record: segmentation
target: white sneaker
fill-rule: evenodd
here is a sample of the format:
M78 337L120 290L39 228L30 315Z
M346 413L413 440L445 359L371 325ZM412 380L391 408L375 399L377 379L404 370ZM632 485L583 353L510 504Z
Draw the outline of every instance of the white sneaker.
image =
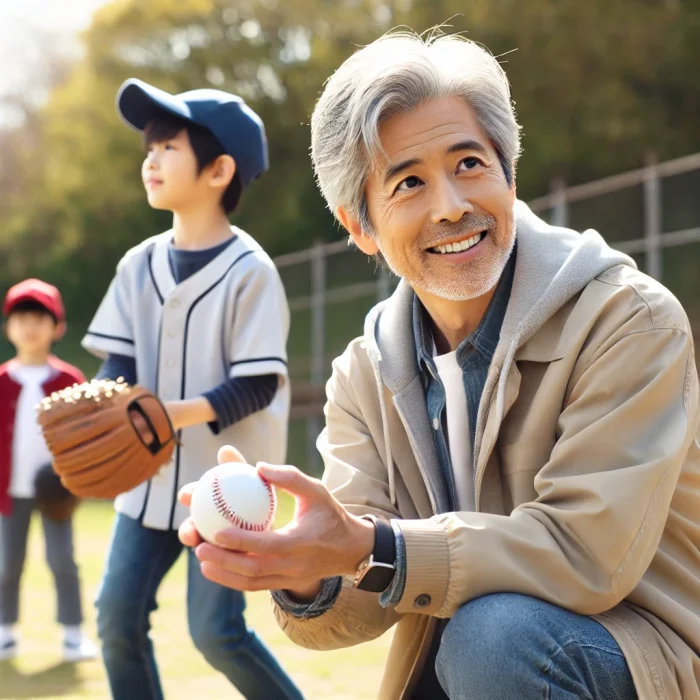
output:
M0 661L8 660L14 658L18 653L18 643L16 638L12 637L8 637L0 641Z
M64 641L62 647L64 662L71 663L87 660L92 660L98 657L98 653L97 646L87 638L83 638L78 642L72 642Z

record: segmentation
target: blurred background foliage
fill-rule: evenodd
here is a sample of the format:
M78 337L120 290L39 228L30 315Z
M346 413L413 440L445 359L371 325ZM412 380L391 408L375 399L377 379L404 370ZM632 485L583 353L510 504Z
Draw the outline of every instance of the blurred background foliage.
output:
M696 76L700 60L700 3L674 0L406 0L116 0L99 9L84 36L83 56L74 62L52 61L49 45L36 75L51 92L41 107L16 102L25 115L21 124L0 132L0 273L4 289L26 276L37 276L60 286L69 311L69 334L62 354L91 372L95 365L78 348L79 340L112 276L117 260L131 245L170 226L169 216L148 208L140 180L141 146L139 136L121 123L113 107L117 88L124 79L136 76L171 92L210 86L241 94L262 117L267 127L272 168L246 195L234 221L253 234L272 255L307 247L317 240L335 240L342 236L315 187L309 159L309 118L325 80L352 51L399 24L421 32L443 22L486 46L502 60L510 79L523 132L524 154L516 177L520 197L527 198L546 193L555 177L574 184L642 165L650 157L662 160L700 150L700 82Z

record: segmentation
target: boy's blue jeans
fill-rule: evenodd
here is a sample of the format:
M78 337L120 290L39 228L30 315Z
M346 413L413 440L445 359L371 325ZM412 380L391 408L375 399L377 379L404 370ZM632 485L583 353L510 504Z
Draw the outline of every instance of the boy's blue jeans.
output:
M160 583L183 549L176 531L160 531L144 527L139 521L117 513L105 570L96 601L98 632L103 645L103 657L113 698L117 700L162 700L163 696L152 643L149 634L151 613L157 608L156 596ZM189 629L194 644L211 666L225 675L244 697L251 699L301 699L302 695L265 646L246 626L244 618L245 600L241 592L225 588L209 581L202 576L198 561L192 551L188 550L188 578L187 605Z
M458 610L444 630L435 666L439 681L450 700L636 700L637 696L627 664L618 645L604 627L591 618L579 615L531 597L515 594L492 594L471 601Z

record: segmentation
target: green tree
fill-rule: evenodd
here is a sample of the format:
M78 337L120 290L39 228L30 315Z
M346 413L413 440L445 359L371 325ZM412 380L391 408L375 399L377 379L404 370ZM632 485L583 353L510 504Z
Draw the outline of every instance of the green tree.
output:
M662 159L700 150L697 116L700 112L700 87L695 72L700 60L700 5L672 0L528 0L329 0L115 0L98 12L83 38L85 51L39 112L28 108L26 122L16 133L0 137L0 267L6 284L35 274L61 285L73 322L68 344L72 352L105 289L119 257L132 245L169 225L168 216L147 207L139 175L142 154L139 137L120 122L113 105L121 81L133 75L173 92L211 85L243 95L265 120L273 168L246 194L236 220L274 254L303 248L318 238L332 240L340 235L315 186L309 160L309 118L325 80L350 52L398 24L422 31L446 21L452 26L444 31L462 31L500 57L511 80L523 133L524 152L518 171L519 196L526 198L544 193L556 176L572 184L641 165L650 151Z

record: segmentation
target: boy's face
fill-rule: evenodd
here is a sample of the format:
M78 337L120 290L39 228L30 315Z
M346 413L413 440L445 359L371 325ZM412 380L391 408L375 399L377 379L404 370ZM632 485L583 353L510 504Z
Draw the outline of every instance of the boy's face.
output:
M188 133L184 128L174 136L164 141L150 144L142 168L142 179L146 189L148 202L153 208L161 210L178 211L187 210L194 202L201 202L201 198L207 191L204 173L198 174L198 166L195 154L190 144Z
M50 352L53 342L58 339L60 332L59 326L50 314L37 311L19 311L11 313L6 323L6 332L9 340L19 353L41 354Z

